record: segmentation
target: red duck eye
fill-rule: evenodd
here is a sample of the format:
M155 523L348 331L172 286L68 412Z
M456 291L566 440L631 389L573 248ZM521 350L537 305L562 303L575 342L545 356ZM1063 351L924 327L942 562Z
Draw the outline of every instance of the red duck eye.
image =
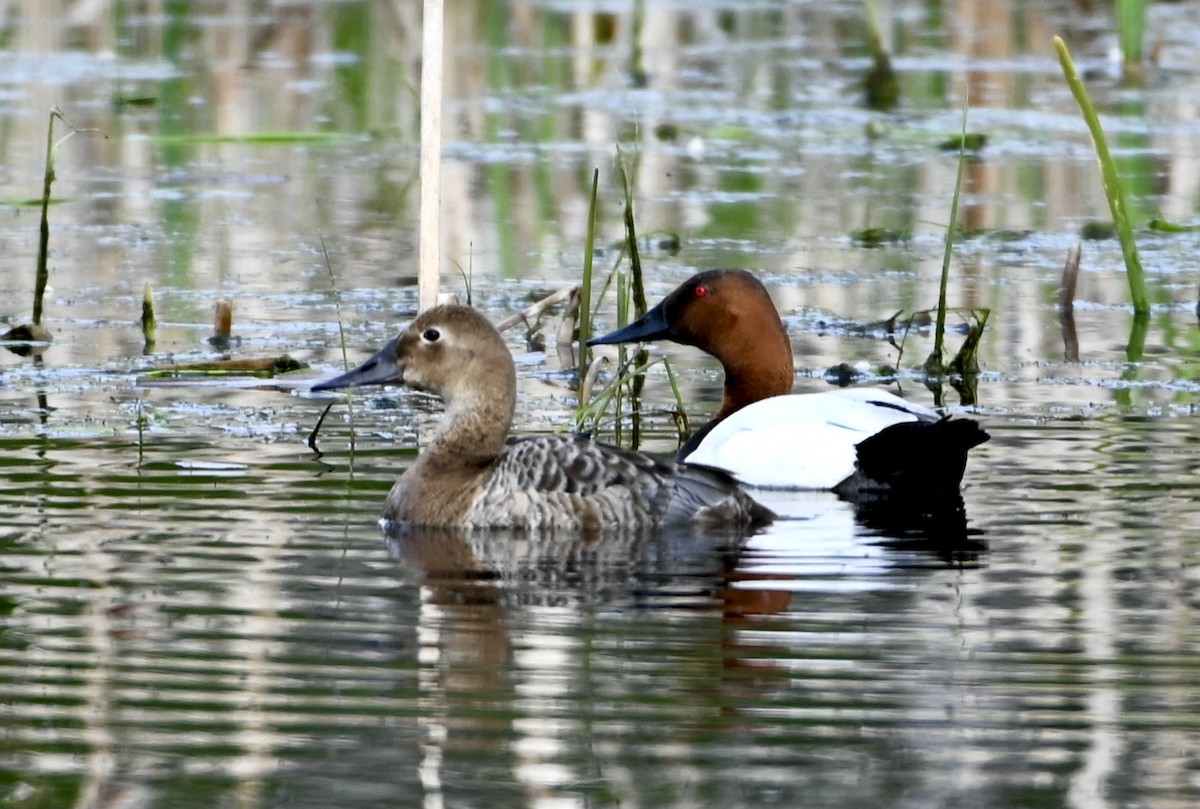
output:
M706 297L709 291L706 285L700 284L694 289L694 294L696 298L701 298Z

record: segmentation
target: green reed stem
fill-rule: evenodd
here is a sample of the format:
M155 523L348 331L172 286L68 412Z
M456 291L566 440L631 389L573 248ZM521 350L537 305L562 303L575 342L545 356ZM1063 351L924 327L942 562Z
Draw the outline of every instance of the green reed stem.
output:
M944 347L948 281L955 237L958 227L958 211L964 170L966 163L966 135L968 112L968 101L964 97L962 127L962 136L960 140L957 170L944 249L936 317L934 349L925 364L926 373L942 376L946 373L944 361Z
M1146 22L1146 14L1147 0L1116 0L1115 7L1118 33L1123 60L1126 66L1142 65L1144 55L1143 51Z
M1133 306L1138 317L1148 317L1150 310L1143 271L1134 238L1122 183L1097 114L1071 58L1065 42L1057 35L1053 41L1066 79L1090 131L1101 170L1103 182L1115 228L1120 242L1127 272Z
M587 344L592 332L592 320L593 314L591 308L594 249L594 243L596 228L599 168L595 168L593 172L592 185L589 203L586 240L584 247L582 280L580 290L578 335L580 352L579 371L581 380L586 374L591 362L591 351ZM580 407L586 406L586 401L580 400Z

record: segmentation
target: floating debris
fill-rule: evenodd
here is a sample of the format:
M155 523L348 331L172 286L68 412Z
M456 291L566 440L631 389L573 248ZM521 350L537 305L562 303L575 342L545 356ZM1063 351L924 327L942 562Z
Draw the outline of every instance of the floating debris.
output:
M184 364L148 371L144 377L153 379L170 378L199 377L242 376L271 377L281 374L310 368L308 365L285 354L278 357L243 359L227 359Z
M43 353L53 341L53 335L44 327L37 324L25 324L14 327L0 336L0 342L4 343L6 348L13 353L23 357L30 356L37 356Z

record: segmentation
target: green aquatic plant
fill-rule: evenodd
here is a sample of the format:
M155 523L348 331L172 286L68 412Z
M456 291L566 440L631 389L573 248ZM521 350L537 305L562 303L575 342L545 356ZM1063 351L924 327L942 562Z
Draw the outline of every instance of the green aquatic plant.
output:
M584 383L591 365L591 350L588 344L592 331L593 313L591 307L594 258L594 245L597 209L599 171L597 167L593 172L588 214L586 241L584 247L582 276L580 291L578 332L580 381L579 404L581 408L587 405L589 392Z
M1123 186L1116 165L1108 148L1107 141L1097 113L1074 65L1068 49L1061 37L1056 36L1053 40L1065 78L1089 129L1100 166L1104 188L1124 259L1133 307L1138 318L1148 318L1150 310L1143 270L1134 237Z
M964 169L966 164L966 130L968 111L968 105L964 99L962 130L962 138L959 142L957 171L950 209L949 222L945 239L938 297L933 350L925 362L924 369L929 376L945 376L947 370L944 360L944 342L948 281L953 250Z
M1148 0L1115 0L1116 21L1125 74L1136 76L1141 72L1144 60L1144 41Z
M625 393L629 395L631 424L630 445L637 448L641 435L640 395L647 371L657 364L663 364L676 401L676 409L671 415L683 439L689 433L688 422L677 380L666 357L650 360L648 351L642 347L632 351L620 344L616 366L605 384L597 391L593 390L600 371L607 363L580 362L579 402L575 419L575 430L593 433L612 415L614 443L622 443ZM591 358L590 350L586 344L594 332L594 318L600 302L615 283L617 326L622 327L645 314L648 309L638 242L631 181L622 152L617 148L618 164L625 198L623 211L624 235L620 254L598 295L593 294L595 226L598 170L594 171L592 194L589 210L588 241L584 253L583 278L581 284L579 335L581 358ZM621 266L627 260L628 268Z

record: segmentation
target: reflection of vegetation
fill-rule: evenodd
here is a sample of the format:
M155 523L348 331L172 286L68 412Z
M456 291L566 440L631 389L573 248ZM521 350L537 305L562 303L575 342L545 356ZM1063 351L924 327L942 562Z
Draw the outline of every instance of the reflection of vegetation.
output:
M188 120L190 89L183 77L191 74L186 68L186 46L191 29L189 24L191 8L187 0L166 0L163 11L165 20L162 31L162 57L176 68L177 74L162 81L158 89L159 137L182 135L192 129ZM169 195L162 200L162 225L172 236L169 243L171 253L166 263L171 285L187 288L191 273L193 252L199 220L199 212L192 199L184 195ZM169 139L160 143L161 171L168 174L182 172L193 155L194 144Z
M257 145L317 144L321 143L342 141L354 136L347 133L303 131L280 132L260 131L259 132L232 134L207 132L171 133L156 136L152 140L161 145L214 144L224 144L231 143Z
M884 45L872 0L864 0L864 9L867 23L868 43L872 58L872 65L864 77L864 85L866 104L870 109L884 111L894 108L898 102L900 93L898 81L888 53Z

